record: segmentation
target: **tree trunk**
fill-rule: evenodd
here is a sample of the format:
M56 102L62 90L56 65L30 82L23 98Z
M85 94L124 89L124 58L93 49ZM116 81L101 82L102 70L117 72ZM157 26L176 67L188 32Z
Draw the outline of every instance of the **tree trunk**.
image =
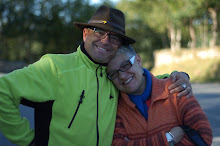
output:
M203 46L204 48L208 47L208 19L206 18L204 18L203 32Z
M175 39L176 41L175 29L173 24L172 23L168 25L168 30L170 37L170 43L171 51L175 51L176 47L175 49L175 43L176 45L175 41L176 43Z
M175 44L175 48L176 50L180 50L181 46L181 30L182 29L178 28L176 30L176 35Z
M201 49L204 45L203 35L204 33L203 29L203 25L199 25L199 30L200 42L199 46Z
M162 41L162 47L164 48L168 48L169 47L169 43L167 39L166 35L163 34L161 39Z
M210 43L210 47L213 48L216 46L217 36L217 28L218 24L217 17L217 10L212 8L210 8L207 10L211 13L212 23L212 37Z
M190 35L191 39L190 48L196 48L196 37L195 30L193 26L193 22L192 24L193 20L193 18L190 18L190 23L189 27Z

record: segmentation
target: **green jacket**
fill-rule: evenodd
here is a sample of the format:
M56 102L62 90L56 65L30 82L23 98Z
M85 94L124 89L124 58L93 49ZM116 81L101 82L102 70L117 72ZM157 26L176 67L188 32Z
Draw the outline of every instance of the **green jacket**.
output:
M53 101L52 112L52 117L50 125L50 132L48 145L62 145L66 146L71 145L96 145L98 140L100 146L106 146L111 145L113 136L116 114L118 96L118 92L111 82L107 78L106 67L93 63L81 50L79 46L76 53L61 55L45 55L37 62L29 66L19 70L17 70L0 78L0 131L12 142L19 145L28 145L34 139L34 131L29 127L29 123L26 118L21 117L19 111L18 107L22 98L35 102Z

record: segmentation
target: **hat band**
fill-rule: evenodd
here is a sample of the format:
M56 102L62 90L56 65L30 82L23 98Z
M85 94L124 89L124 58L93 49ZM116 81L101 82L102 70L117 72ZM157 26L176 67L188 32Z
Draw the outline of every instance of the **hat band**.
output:
M113 26L119 29L124 33L125 33L125 32L122 27L117 24L103 20L91 20L87 23L91 24L89 23L97 23L101 24L99 23L104 24L108 24Z

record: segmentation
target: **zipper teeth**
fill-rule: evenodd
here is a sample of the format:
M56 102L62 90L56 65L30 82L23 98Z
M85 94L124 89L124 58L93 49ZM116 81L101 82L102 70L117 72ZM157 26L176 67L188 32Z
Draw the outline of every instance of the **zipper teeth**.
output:
M98 121L98 102L99 104L98 99L99 93L98 95L99 89L99 81L97 73L98 75L98 69L100 66L103 67L101 65L97 67L96 71L97 85L97 116L96 123L97 137L97 144L96 145L98 146L99 144L99 134Z
M74 120L77 113L80 105L82 102L84 95L84 91L83 89L81 96L80 97L80 101L79 99L78 105L76 110L70 123L68 127L69 128L70 128L73 122L73 120Z
M101 71L101 78L103 76L102 71L102 66L100 67Z

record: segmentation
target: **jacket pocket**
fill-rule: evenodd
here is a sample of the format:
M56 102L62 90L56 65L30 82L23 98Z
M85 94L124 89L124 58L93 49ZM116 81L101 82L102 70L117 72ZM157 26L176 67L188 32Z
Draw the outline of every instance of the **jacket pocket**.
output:
M70 128L75 118L80 106L81 105L83 101L84 95L85 90L83 90L81 96L80 95L80 100L79 101L75 112L73 116L72 120L71 120L69 125L68 128Z

